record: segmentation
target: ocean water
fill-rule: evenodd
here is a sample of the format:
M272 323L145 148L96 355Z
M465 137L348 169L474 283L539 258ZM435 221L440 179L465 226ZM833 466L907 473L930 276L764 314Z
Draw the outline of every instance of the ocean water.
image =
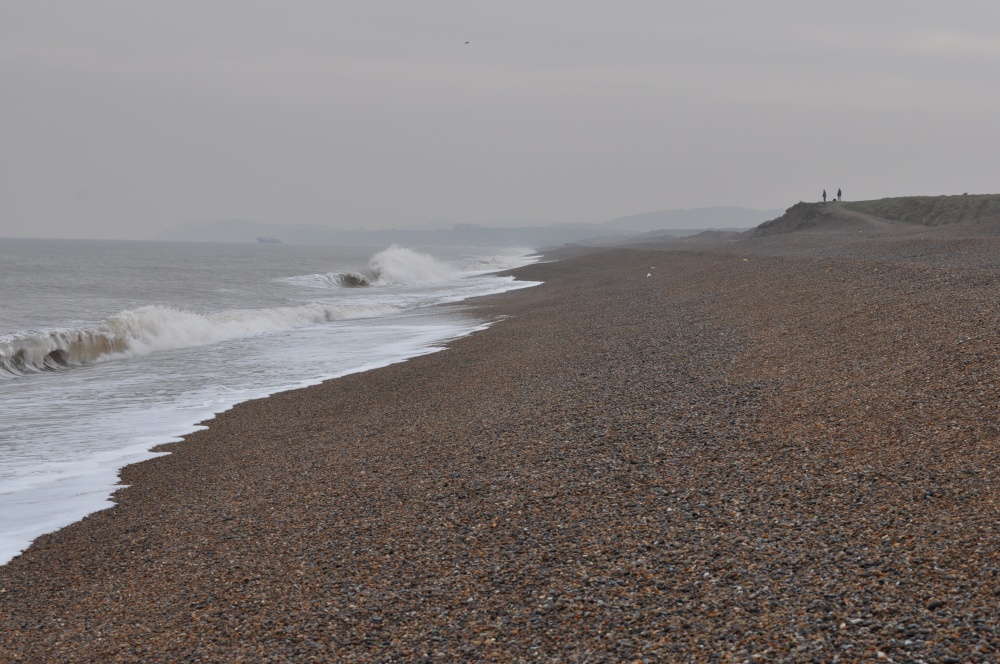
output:
M443 344L488 325L458 304L466 298L535 285L491 273L534 262L531 252L443 248L428 249L283 245L21 240L0 239L0 565L10 560L38 537L112 505L108 497L117 489L119 468L155 456L149 449L204 427L198 424L238 403L440 350Z

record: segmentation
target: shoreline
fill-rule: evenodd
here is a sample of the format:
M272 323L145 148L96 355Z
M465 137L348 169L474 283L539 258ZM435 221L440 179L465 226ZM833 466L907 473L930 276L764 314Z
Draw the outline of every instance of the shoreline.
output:
M237 281L230 270L223 289L259 278L263 281L212 303L190 271L180 270L191 287L171 286L173 300L150 305L90 301L86 292L64 294L42 276L37 300L29 287L17 289L26 300L13 299L15 320L6 320L7 340L0 339L1 454L5 460L0 475L0 565L8 562L36 538L110 507L122 467L153 457L150 448L195 432L215 415L240 402L374 368L440 348L448 341L477 329L481 322L436 305L449 300L529 285L491 276L478 268L521 265L535 260L521 252L481 253L443 249L441 260L407 249L388 248L369 256L367 250L333 250L334 261L346 270L368 262L371 278L400 281L390 288L341 289L319 264L324 251L309 247L296 249L258 274L246 267L257 259L239 246L221 251L222 261L242 264L247 273ZM115 293L114 272L102 273L104 263L85 251L80 260L95 287ZM75 318L93 309L93 322L55 326L42 324L44 310L58 311L65 298ZM414 286L405 283L422 271L436 274L437 283ZM301 292L306 300L294 302L278 298L271 288ZM52 257L60 263L71 258L71 241ZM260 287L258 306L244 309L254 288ZM168 262L191 259L186 251L162 259ZM136 255L147 256L156 249L147 243ZM28 252L27 256L45 260L46 252ZM115 252L110 264L129 259ZM300 270L312 275L287 276ZM95 252L110 250L106 242ZM237 347L235 356L225 345Z
M912 243L893 248L890 239L867 256L773 255L731 247L708 252L620 249L519 268L518 277L546 283L465 303L498 324L450 343L444 351L235 406L157 458L124 468L116 507L46 536L0 570L0 655L8 661L96 659L106 661L340 659L676 659L724 661L876 657L993 661L1000 643L997 603L1000 539L996 460L1000 309L995 303L997 268L960 257L913 261Z

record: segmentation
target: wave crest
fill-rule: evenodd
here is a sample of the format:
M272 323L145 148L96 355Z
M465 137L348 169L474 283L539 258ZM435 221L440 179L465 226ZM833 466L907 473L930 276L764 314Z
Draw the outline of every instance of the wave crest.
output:
M451 280L460 277L500 271L519 267L535 261L525 256L530 253L527 249L514 254L465 259L452 264L439 260L430 255L394 244L372 256L366 269L360 272L350 271L308 275L284 279L290 283L321 288L386 286Z
M361 287L370 286L371 284L368 278L361 274L356 272L344 272L335 274L335 280L336 284L342 287Z
M392 246L374 255L370 260L370 269L375 278L373 282L375 285L404 284L433 281L442 281L454 278L460 274L460 270L429 255L396 245Z
M255 310L230 310L208 314L201 314L160 306L147 306L121 312L99 325L89 328L29 332L0 336L0 375L15 376L92 363L113 357L145 355L158 351L199 346L266 333L295 329L332 321L374 317L398 312L401 308L391 305L327 305L315 303L296 307L283 307Z

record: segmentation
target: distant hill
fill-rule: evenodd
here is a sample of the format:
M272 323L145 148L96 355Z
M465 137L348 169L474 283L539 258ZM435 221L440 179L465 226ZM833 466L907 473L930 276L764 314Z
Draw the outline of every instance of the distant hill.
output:
M175 241L228 242L256 242L258 237L271 237L287 244L372 245L403 244L413 246L485 246L547 247L578 243L621 244L643 234L659 235L667 232L676 236L692 235L706 229L739 229L751 227L762 220L776 216L779 211L762 211L743 208L716 207L681 210L667 210L624 217L600 224L568 223L549 225L536 224L531 220L498 222L494 224L455 224L450 228L431 230L400 229L364 230L344 230L316 224L270 224L247 219L193 220L172 227L160 234L157 239Z

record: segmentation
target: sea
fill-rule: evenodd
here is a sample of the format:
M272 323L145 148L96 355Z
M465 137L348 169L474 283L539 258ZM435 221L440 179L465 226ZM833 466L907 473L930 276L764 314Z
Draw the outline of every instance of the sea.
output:
M537 285L495 273L537 261L532 251L442 247L338 247L267 243L249 244L0 239L0 564L8 562L38 537L113 505L109 496L120 487L118 472L123 466L159 455L150 449L206 427L206 421L235 404L442 350L448 342L490 325L462 302L469 298Z

